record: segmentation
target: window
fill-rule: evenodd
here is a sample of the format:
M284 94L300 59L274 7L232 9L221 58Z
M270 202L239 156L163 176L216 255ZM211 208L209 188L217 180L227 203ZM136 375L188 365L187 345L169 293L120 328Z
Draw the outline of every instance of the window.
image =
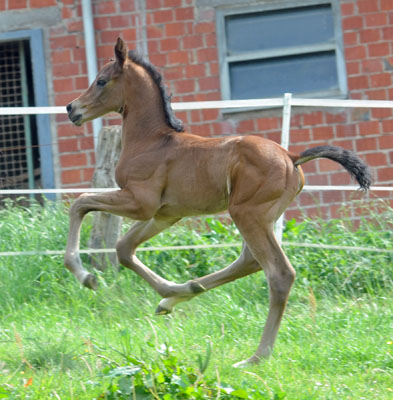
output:
M40 115L24 116L18 115L0 116L0 188L6 189L17 188L32 188L37 187L54 188L54 172L51 145L52 144L49 115ZM0 107L31 106L48 106L45 60L42 31L38 29L0 33Z
M217 19L220 54L222 95L224 99L241 99L279 97L287 92L306 97L329 97L344 96L346 92L346 77L339 20L336 1L309 1L283 2L277 1L268 5L238 9L218 10Z
M5 115L0 117L0 146L1 150L0 161L0 187L11 188L33 188L39 184L40 173L39 162L39 154L37 150L37 129L34 116L22 115ZM34 94L32 86L31 62L28 42L24 40L0 43L0 107L13 107L34 106Z

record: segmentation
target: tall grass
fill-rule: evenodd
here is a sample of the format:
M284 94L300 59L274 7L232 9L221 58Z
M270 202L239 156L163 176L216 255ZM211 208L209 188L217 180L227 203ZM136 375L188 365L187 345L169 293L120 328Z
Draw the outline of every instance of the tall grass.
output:
M235 371L230 365L251 355L257 345L266 315L268 298L265 279L261 273L218 288L179 306L171 316L153 317L159 298L139 277L127 270L110 269L99 274L100 288L96 293L82 288L63 266L61 256L3 257L0 261L0 397L39 399L116 399L207 399L211 398L288 399L390 399L392 394L393 344L391 317L393 266L391 253L354 252L288 247L286 251L297 271L297 277L272 358L261 365ZM64 249L68 228L67 207L32 204L28 209L9 204L0 210L0 251ZM388 207L355 227L349 220L289 222L284 237L285 241L366 247L391 248L393 211ZM240 249L234 248L161 252L140 252L139 257L148 265L166 277L180 282L223 267L236 257ZM225 219L186 220L153 239L146 246L236 242L240 240L235 227ZM86 246L91 224L88 217L81 234L82 247Z

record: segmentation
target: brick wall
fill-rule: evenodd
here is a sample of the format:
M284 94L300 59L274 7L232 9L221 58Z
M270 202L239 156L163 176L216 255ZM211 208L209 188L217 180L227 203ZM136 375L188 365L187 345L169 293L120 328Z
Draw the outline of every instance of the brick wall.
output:
M173 95L173 101L221 100L215 17L215 8L199 5L208 3L195 0L145 0L147 49L150 61L160 68ZM349 98L382 100L393 99L393 0L341 0L341 11ZM375 185L393 185L393 119L392 110L347 109L313 110L293 110L290 150L299 152L312 145L331 144L354 150L371 165ZM81 93L87 86L87 80L81 6L79 0L0 0L0 9L55 6L60 8L63 20L58 25L44 29L50 44L50 61L52 69L54 105L64 105ZM223 113L217 110L198 110L177 113L184 121L189 131L204 136L258 134L276 141L280 140L281 110L272 110L249 113ZM143 38L143 22L141 18L141 2L130 0L93 0L93 7L98 56L100 66L113 56L113 46L117 37L122 36L131 48L137 48ZM89 185L95 163L91 124L78 128L71 125L65 116L57 116L54 138L58 143L61 183L63 187ZM336 164L327 160L321 160L304 165L307 184L350 184L349 176ZM303 210L314 211L316 202L323 202L330 199L338 206L346 199L344 194L321 194L316 197L304 196L299 200ZM115 117L105 118L105 124L119 123L119 119ZM334 207L324 210L334 215Z

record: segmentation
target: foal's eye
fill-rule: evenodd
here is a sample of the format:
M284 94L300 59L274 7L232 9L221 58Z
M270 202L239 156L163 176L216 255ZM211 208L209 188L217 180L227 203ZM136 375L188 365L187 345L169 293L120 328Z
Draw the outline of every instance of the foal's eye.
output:
M102 87L104 87L106 84L108 82L102 79L101 79L97 81L97 86Z

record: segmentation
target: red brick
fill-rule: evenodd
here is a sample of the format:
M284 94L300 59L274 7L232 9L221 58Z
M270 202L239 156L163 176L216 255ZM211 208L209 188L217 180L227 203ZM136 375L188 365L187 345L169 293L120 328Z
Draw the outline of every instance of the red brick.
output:
M349 30L354 30L362 28L363 24L363 17L359 16L349 16L351 17L346 17L342 19L342 23L343 29L344 31Z
M164 28L161 26L153 26L149 25L146 29L147 29L147 37L148 39L153 38L159 38L163 37L164 32Z
M205 109L200 111L202 111L202 117L205 122L208 121L214 121L218 119L220 113L219 110L215 109Z
M346 124L342 125L336 125L335 129L336 131L336 136L337 138L352 137L356 135L356 125L354 124Z
M385 73L381 74L375 74L370 76L370 82L372 87L386 87L391 85L392 83L391 77L391 73Z
M107 17L109 20L110 26L113 28L130 28L132 24L131 23L131 16L129 15L114 15L116 16Z
M69 35L67 36L55 37L50 39L50 45L51 49L55 49L56 50L64 48L71 48L71 49L77 46L77 36L75 35Z
M170 65L183 64L187 64L189 61L189 53L185 51L180 51L176 52L173 52L168 54L168 64Z
M153 65L158 66L168 66L167 57L167 55L165 54L153 54L148 56Z
M78 152L80 153L61 155L60 158L60 163L63 168L78 166L82 166L86 165L87 160L86 153L82 153Z
M178 7L182 6L182 0L163 0L163 6L166 7Z
M204 22L196 25L195 30L197 34L203 33L202 34L208 33L212 33L216 32L216 27L214 22Z
M195 81L193 80L179 80L174 82L175 92L176 94L185 93L191 93L195 91Z
M306 114L303 115L303 124L306 125L318 125L323 123L323 113L319 111L315 112L314 112Z
M273 118L261 118L257 120L257 127L258 131L264 131L275 130L279 128L279 125L278 118L271 117Z
M59 140L58 144L60 153L67 152L78 151L78 139L74 138L70 138L72 139L60 140Z
M162 39L160 42L161 51L168 51L179 50L179 39L177 38L169 38L165 39Z
M379 108L381 109L372 109L371 112L371 117L373 118L380 119L392 117L392 110L390 109L385 109Z
M291 143L306 142L310 142L311 140L310 129L291 129L290 134L290 139Z
M169 9L165 10L157 10L153 13L152 14L154 23L158 24L162 23L166 23L171 22L174 20L173 11L172 9Z
M340 170L341 166L337 163L327 159L320 159L319 162L319 170L320 172L324 172L335 171Z
M254 120L243 120L245 121L240 121L237 126L237 130L236 128L237 133L252 133L256 132Z
M387 28L383 28L382 32L383 34L383 39L385 40L389 40L389 41L393 39L393 27L385 27Z
M368 13L380 11L379 10L378 0L363 0L361 1L357 1L357 5L359 13Z
M174 23L170 23L165 25L165 32L166 36L173 36L178 37L183 35L186 34L186 25L182 22L176 22Z
M343 36L344 44L346 46L350 46L357 45L358 43L358 32L351 31L349 32L345 32Z
M383 26L388 24L388 18L387 13L372 13L374 14L369 14L365 15L365 25L368 26Z
M199 89L202 91L207 91L216 90L220 89L220 82L218 77L207 77L205 78L200 78L198 82L199 82Z
M96 168L85 168L82 170L83 180L85 182L91 182L95 169Z
M86 137L81 137L79 143L80 141L80 149L83 150L89 149L93 149L94 145L94 141L93 136L84 136Z
M368 165L373 167L378 166L382 166L387 165L387 159L386 154L385 154L381 152L376 152L378 153L368 153L363 156L363 157Z
M196 64L192 65L187 65L185 71L186 77L189 78L198 77L202 77L206 76L206 69L205 64Z
M204 35L205 39L205 43L207 47L217 47L217 38L216 33L209 33L211 34L206 34Z
M197 50L197 61L201 63L210 61L214 61L218 59L217 50L218 49L212 48L206 48L208 49L203 49Z
M348 86L350 90L354 90L365 89L369 88L368 77L364 75L365 76L352 76L348 77Z
M357 60L366 58L366 47L362 45L360 46L350 47L345 49L345 56L346 60Z
M20 9L27 8L27 0L13 0L12 2L8 2L8 10L16 9ZM4 5L0 8L3 10L5 10L5 5Z
M390 11L388 10L393 10L393 4L391 0L380 0L381 8L381 10Z
M359 121L357 125L358 131L360 135L369 135L376 134L380 133L380 128L379 121Z
M366 94L368 99L373 100L384 100L388 99L386 89L376 89L372 90L369 90L365 91L365 95Z
M393 135L391 134L389 135L382 135L379 137L378 138L379 147L381 150L384 149L393 149Z
M67 24L67 31L70 32L82 32L83 30L83 22L79 20L77 21L69 21Z
M146 8L149 9L158 9L162 7L161 0L146 0Z
M362 152L371 150L375 150L377 147L377 139L374 137L370 138L365 138L357 139L356 142L356 149L358 152Z
M70 92L72 93L66 93L56 94L54 97L54 101L56 106L61 106L66 105L72 101L77 97L75 94L75 92Z
M88 80L86 76L82 77L78 77L74 78L75 84L75 89L78 90L85 90L87 89L89 85L88 84Z
M369 29L361 30L359 33L360 41L361 43L378 42L380 39L381 33L380 35L380 30L373 28L375 29Z
M338 113L327 113L325 114L326 122L327 124L331 124L344 123L347 121L347 116L346 112L342 112Z
M176 20L180 21L187 20L194 20L194 8L192 7L189 7L185 8L176 8L175 11L175 16Z
M182 38L183 49L195 49L203 47L203 40L202 36L186 36Z
M379 168L377 169L377 173L378 181L381 182L389 182L393 181L393 167L389 167L387 168Z
M382 121L382 132L385 133L393 133L393 120L386 120ZM390 136L391 140L392 147L393 149L393 135Z
M319 141L321 140L326 141L334 138L334 130L332 126L320 126L312 128L312 136L314 141Z
M73 82L73 80L69 78L64 78L60 79L53 79L53 87L55 92L70 92L74 90L75 88Z
M39 8L51 6L56 6L57 4L56 0L30 0L30 7L33 8ZM12 3L16 0L12 0L11 3Z
M370 44L366 47L368 47L368 53L370 57L378 57L389 56L390 54L390 50L389 43L387 42L384 42L380 43Z
M350 175L346 172L335 172L337 173L332 173L330 176L330 180L332 185L347 185L352 183L351 180Z
M134 2L130 0L120 0L120 11L123 12L130 12L135 10L134 7Z
M111 44L115 43L118 37L124 37L122 30L104 30L106 31L101 31L99 35L100 35L100 42L106 44L112 43Z
M352 3L344 3L342 4L341 5L341 14L342 16L346 16L353 15L354 13L354 4Z
M221 121L223 122L214 123L210 124L212 125L212 134L215 135L234 135L235 133L235 128L231 122L227 121Z
M69 49L65 49L63 50L53 51L51 54L52 63L54 64L58 64L67 63L71 62L71 50Z
M81 181L81 170L79 169L75 169L71 170L63 170L61 174L61 180L63 184L71 184L80 183Z
M379 72L383 72L383 63L381 59L367 59L361 61L361 69L363 73L367 74Z
M353 61L351 62L347 62L346 67L348 76L353 75L358 75L360 72L360 62L358 61Z
M73 64L62 64L54 65L52 69L53 75L55 77L67 77L79 75L79 64L75 63Z
M102 15L107 14L112 14L116 13L116 3L118 3L111 0L109 1L101 1L100 3L96 4L94 8L95 10L94 14L98 14Z

